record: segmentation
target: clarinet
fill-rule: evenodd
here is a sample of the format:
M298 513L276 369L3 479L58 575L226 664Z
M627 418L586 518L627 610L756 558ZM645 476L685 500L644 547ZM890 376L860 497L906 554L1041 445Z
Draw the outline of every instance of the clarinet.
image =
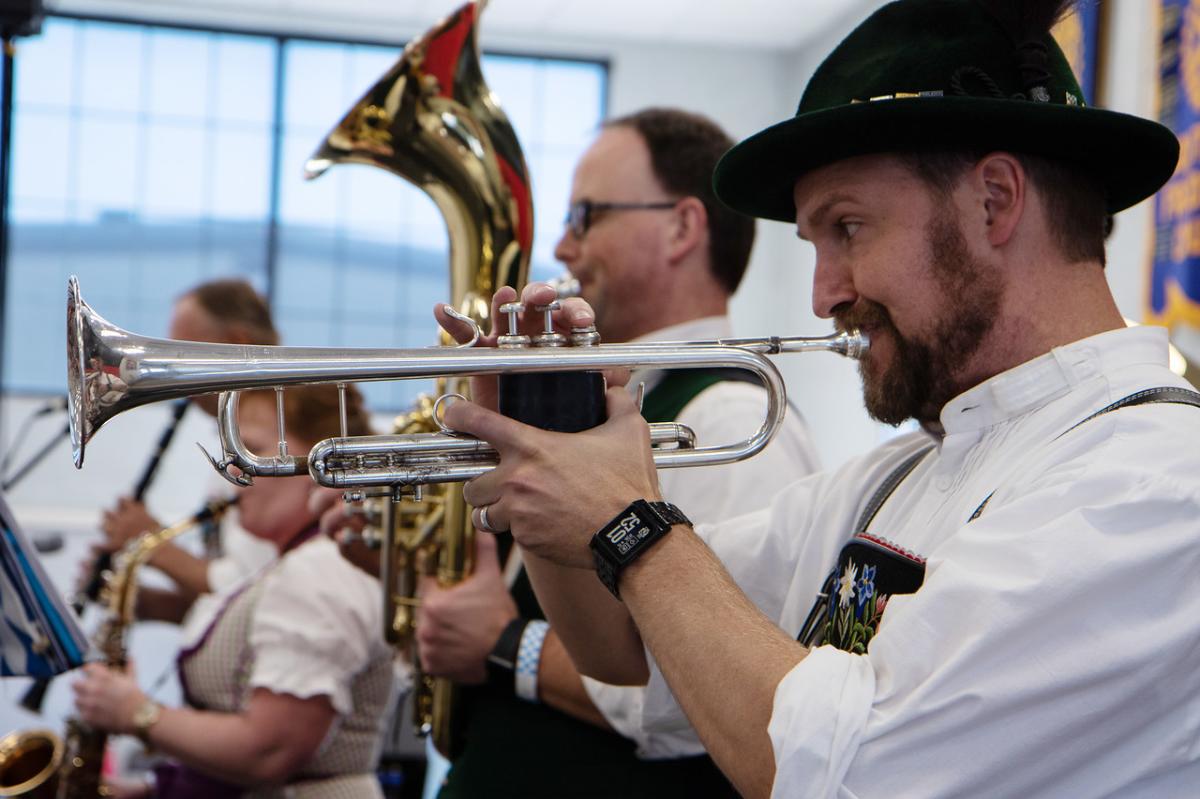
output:
M174 403L170 420L164 430L134 489L133 499L140 503L153 482L164 454L170 444L189 405L189 400L181 399ZM105 581L105 575L112 567L112 553L105 552L99 555L83 588L71 599L71 606L77 616L82 616L87 602L97 600ZM49 685L52 678L37 678L20 700L19 705L31 712L40 714Z

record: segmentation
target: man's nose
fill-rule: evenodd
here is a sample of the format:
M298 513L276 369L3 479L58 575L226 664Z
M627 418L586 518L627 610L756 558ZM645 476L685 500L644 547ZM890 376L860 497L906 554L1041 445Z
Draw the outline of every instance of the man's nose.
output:
M835 258L824 258L818 253L814 273L812 299L814 313L821 318L832 318L835 308L842 305L853 305L858 297L848 269Z
M569 227L564 226L563 232L555 246L554 253L555 258L566 265L570 265L571 261L578 257L579 245L579 240L572 232Z

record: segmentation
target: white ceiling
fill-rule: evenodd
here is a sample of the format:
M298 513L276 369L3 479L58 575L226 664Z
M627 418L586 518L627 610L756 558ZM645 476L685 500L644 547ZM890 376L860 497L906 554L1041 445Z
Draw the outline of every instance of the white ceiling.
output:
M866 10L881 5L883 0L490 0L485 17L485 42L488 37L535 40L550 48L557 39L584 42L659 41L663 43L709 45L734 48L791 49L848 19L862 18ZM463 0L56 0L49 0L48 5L65 11L169 20L310 32L324 29L335 35L357 30L374 31L376 38L405 38L425 29L460 4Z

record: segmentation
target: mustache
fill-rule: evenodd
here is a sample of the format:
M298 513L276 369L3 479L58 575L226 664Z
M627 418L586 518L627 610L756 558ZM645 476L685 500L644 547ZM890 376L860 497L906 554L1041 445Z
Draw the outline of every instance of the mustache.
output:
M853 329L895 329L889 313L885 307L875 302L868 300L861 300L855 304L839 306L833 310L835 327L840 332L847 332Z

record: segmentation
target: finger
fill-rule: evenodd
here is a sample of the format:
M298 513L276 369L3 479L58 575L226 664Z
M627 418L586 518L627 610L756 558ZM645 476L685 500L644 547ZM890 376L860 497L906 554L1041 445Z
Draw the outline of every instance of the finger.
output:
M423 575L418 578L417 591L417 597L422 599L422 603L429 597L436 593L440 588L436 576L432 575Z
M624 387L628 386L632 374L632 370L622 367L615 367L603 371L606 387Z
M329 536L335 537L339 534L341 530L347 526L348 518L347 513L345 508L335 506L330 508L320 516L319 523L319 530L321 534Z
M497 542L494 536L486 535L484 536L475 536L476 558L476 572L491 571L499 574L500 569Z
M637 406L635 398L623 387L610 387L606 392L606 403L608 419L611 420L631 415L640 415L640 411Z
M578 297L573 297L562 300L562 307L557 318L568 328L585 327L596 324L594 311L586 301Z
M491 310L492 328L488 335L492 337L507 331L507 320L505 315L500 312L500 307L505 304L516 300L518 295L515 289L509 286L501 286L492 297Z
M463 500L476 509L493 504L500 499L503 474L501 467L497 467L466 483L463 488ZM473 515L473 520L477 526L478 518Z
M510 527L506 514L499 510L496 503L475 507L472 512L472 521L477 530L491 534L508 532ZM476 541L491 538L491 536L476 536Z
M310 492L307 501L309 511L314 514L321 514L330 508L335 506L341 496L339 492L332 490L314 486Z
M547 283L543 282L530 282L524 287L521 293L521 302L530 308L535 305L545 305L557 299L557 291Z
M505 452L521 455L527 455L537 451L537 440L542 431L481 407L469 401L457 401L449 404L443 415L443 421L450 428L458 432L467 433L491 444L504 457Z

